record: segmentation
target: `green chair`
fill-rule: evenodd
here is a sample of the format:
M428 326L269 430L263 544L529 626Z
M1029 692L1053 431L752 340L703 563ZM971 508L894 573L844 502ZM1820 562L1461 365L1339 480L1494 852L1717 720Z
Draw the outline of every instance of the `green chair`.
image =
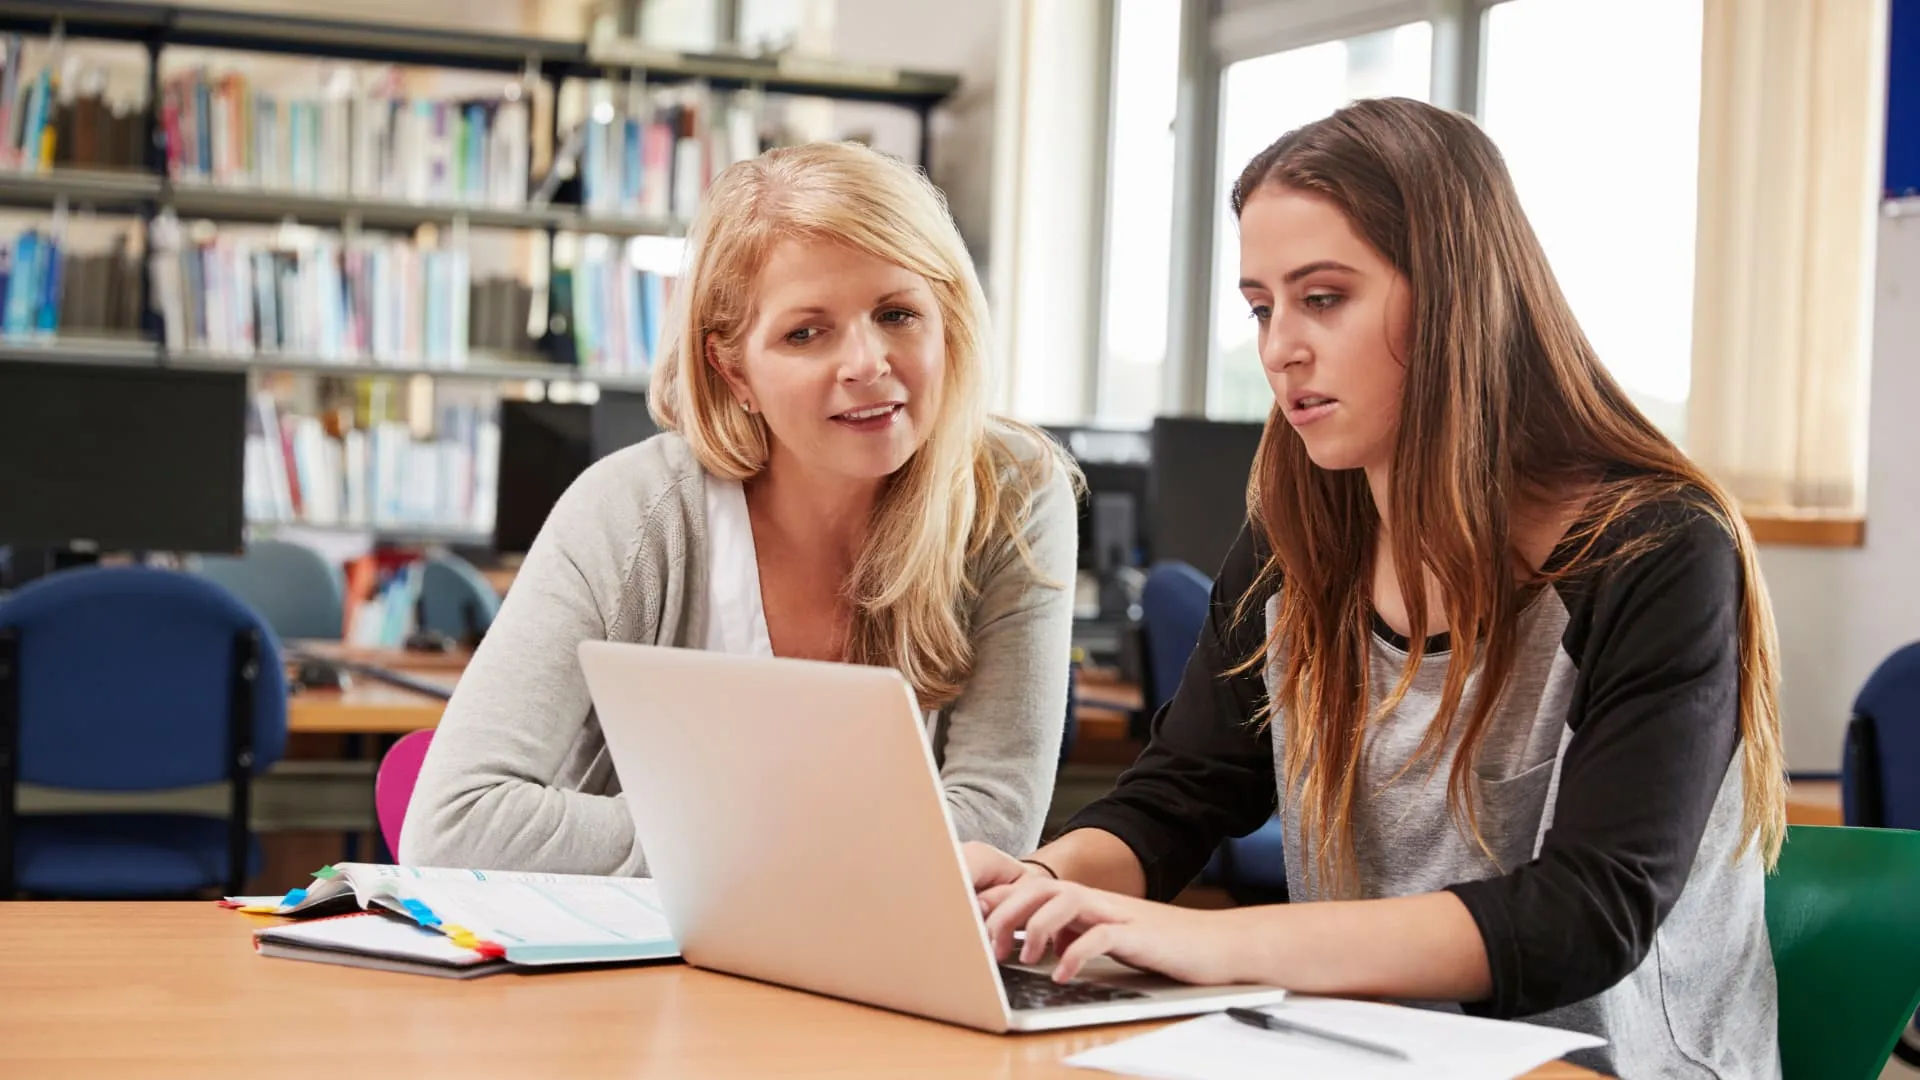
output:
M1779 995L1779 1040L1784 1080L1876 1080L1920 1001L1920 832L1881 829L1791 826L1776 872L1767 879L1766 913Z

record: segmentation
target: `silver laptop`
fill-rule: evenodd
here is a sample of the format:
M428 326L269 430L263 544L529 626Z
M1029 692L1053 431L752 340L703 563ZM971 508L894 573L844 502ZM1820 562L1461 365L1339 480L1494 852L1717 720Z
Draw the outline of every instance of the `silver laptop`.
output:
M594 706L673 932L689 964L989 1031L1030 1031L1190 1014L1280 1000L1284 991L1256 986L1196 988L1101 960L1070 984L1055 985L1043 967L996 965L954 834L919 713L907 682L891 669L591 641L578 647Z

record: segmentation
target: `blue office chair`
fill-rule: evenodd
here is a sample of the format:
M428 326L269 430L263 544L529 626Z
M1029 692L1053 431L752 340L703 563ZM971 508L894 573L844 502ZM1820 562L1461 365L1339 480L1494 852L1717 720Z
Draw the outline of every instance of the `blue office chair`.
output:
M1847 825L1920 830L1920 641L1896 650L1873 671L1856 697L1845 737L1842 780L1844 818Z
M1856 697L1843 745L1842 774L1843 820L1851 826L1920 830L1920 641L1896 650L1873 671ZM1895 1055L1909 1065L1920 1068L1920 1015L1895 1048Z
M139 567L70 570L38 579L0 603L0 751L0 813L0 900L17 894L99 898L192 894L216 885L236 895L259 863L249 828L252 779L283 757L287 739L286 685L277 638L261 618L225 588L190 574ZM232 786L228 817L167 813L17 814L17 784L28 783L88 791L154 791L223 781Z
M281 640L339 640L343 635L344 583L342 571L313 549L298 543L264 539L250 542L242 556L206 556L189 563L189 570L226 588L261 614Z
M458 642L473 644L484 634L497 614L500 603L499 595L478 569L466 560L449 552L437 552L426 556L421 582L419 629L445 635Z
M1172 698L1207 619L1212 586L1204 574L1186 563L1171 561L1155 564L1146 578L1141 597L1144 672L1143 697L1149 710L1156 712ZM1201 882L1224 888L1240 903L1278 902L1286 899L1283 833L1278 818L1271 819L1247 837L1227 838L1202 870Z
M1143 700L1150 713L1157 711L1174 696L1189 658L1206 623L1212 583L1201 571L1183 562L1168 560L1154 564L1144 580L1140 600L1143 659Z

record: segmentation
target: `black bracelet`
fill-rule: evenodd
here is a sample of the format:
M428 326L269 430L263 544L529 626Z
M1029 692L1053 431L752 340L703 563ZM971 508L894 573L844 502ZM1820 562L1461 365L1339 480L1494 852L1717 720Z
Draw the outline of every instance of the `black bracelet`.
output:
M1037 867L1045 871L1048 875L1056 880L1061 880L1057 872L1051 867L1045 863L1033 858L1023 858L1017 861Z

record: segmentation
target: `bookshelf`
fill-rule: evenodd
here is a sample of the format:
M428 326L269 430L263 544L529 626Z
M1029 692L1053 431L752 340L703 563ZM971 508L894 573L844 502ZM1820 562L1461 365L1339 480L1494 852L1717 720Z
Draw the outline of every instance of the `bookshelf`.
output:
M627 237L684 235L684 222L670 217L609 215L562 203L502 206L276 190L169 177L159 119L161 54L169 47L207 48L308 58L532 75L552 85L555 101L567 80L628 78L652 87L699 82L714 88L887 104L911 110L920 119L919 156L923 167L929 159L930 112L957 89L958 78L950 74L854 65L787 56L759 57L669 52L626 41L594 42L112 0L0 0L0 33L143 45L147 53L148 156L146 173L76 168L0 172L0 206L24 210L78 209L151 218L161 211L219 223L272 225L287 222L335 229L408 230L428 225ZM519 358L478 359L455 368L425 364L343 363L270 354L217 360L146 344L56 340L0 346L0 354L87 363L131 355L159 364L236 363L267 370L476 379L586 379L630 388L645 380L580 371L570 365Z
M0 35L59 40L71 48L87 41L137 46L145 52L145 112L135 111L135 127L117 109L112 120L117 158L92 158L76 149L94 139L105 148L108 136L91 127L61 135L62 152L79 156L0 170L0 208L52 213L57 222L75 217L125 216L139 220L141 272L115 288L130 301L138 290L139 336L89 336L68 326L51 335L42 326L0 338L0 360L244 370L257 373L493 385L498 391L516 384L531 394L557 394L555 383L645 392L648 345L637 348L665 311L660 292L608 273L605 240L596 266L563 264L556 253L575 250L568 238L609 238L615 246L633 237L682 237L692 201L674 157L689 133L677 127L666 133L669 195L657 202L634 199L631 173L642 164L623 125L636 113L617 113L622 119L581 154L573 182L521 198L517 176L511 186L496 186L498 160L463 144L457 162L466 183L481 175L471 168L485 167L484 194L466 186L457 189L468 201L360 193L369 190L331 155L321 150L328 181L316 184L314 147L334 146L321 140L302 144L301 151L268 141L255 123L254 99L243 89L225 108L243 110L231 128L221 127L233 113L201 113L190 128L163 117L162 103L182 91L162 69L167 50L216 50L365 65L385 65L518 75L524 93L502 97L515 108L489 112L477 138L492 140L502 131L525 144L513 146L509 171L529 171L536 124L542 122L531 91L539 84L547 89L549 170L569 140L561 129L560 100L569 82L583 82L589 95L624 91L631 109L637 91L703 86L707 92L744 92L755 101L767 94L879 103L911 111L919 121L918 161L929 164L931 112L959 87L952 74L839 64L803 57L673 53L630 41L593 42L359 21L187 7L127 0L0 0ZM263 302L244 287L194 315L195 293L187 293L189 335L164 331L159 311L178 322L177 292L156 292L161 254L182 251L183 278L199 274L194 244L206 261L226 258L227 240L187 236L183 242L179 222L214 222L224 234L225 226L295 226L342 234L323 243L343 252L381 242L360 238L437 229L442 250L464 251L468 229L544 234L549 275L530 286L542 294L535 311L547 312L545 335L525 353L480 348L463 336L451 355L429 360L378 355L363 343L347 346L353 360L269 347L250 319L238 344L217 352L220 340L206 340L214 306ZM230 162L236 137L249 160L284 151L306 159L301 186L235 182L231 165L208 170L205 141L213 138L213 162ZM283 528L355 529L395 542L486 543L483 531L455 526L319 525L282 519L259 524L266 532ZM727 158L709 139L730 138L727 153L737 159L741 132L723 131L734 105L707 113L688 111L699 119L699 149L711 173ZM464 261L450 287L424 303L468 325L462 334L478 335L468 311L467 288L478 290L491 279L471 277ZM358 160L364 119L356 110L341 148ZM456 123L469 123L473 114L451 97L431 103ZM132 154L140 168L107 169L89 166L128 159L123 133L135 136ZM597 152L602 197L590 203L588 177ZM560 270L565 267L573 305L560 307ZM376 307L348 313L348 321L392 313ZM206 109L207 87L200 84L194 107ZM539 174L524 176L526 191L541 187ZM253 265L271 269L273 255L245 255L266 260ZM176 247L166 248L157 237L171 232ZM591 127L606 128L595 107ZM277 163L269 180L287 179ZM650 104L642 127L654 127ZM410 196L425 190L400 182ZM290 111L301 98L281 98ZM633 303L645 303L640 316Z

